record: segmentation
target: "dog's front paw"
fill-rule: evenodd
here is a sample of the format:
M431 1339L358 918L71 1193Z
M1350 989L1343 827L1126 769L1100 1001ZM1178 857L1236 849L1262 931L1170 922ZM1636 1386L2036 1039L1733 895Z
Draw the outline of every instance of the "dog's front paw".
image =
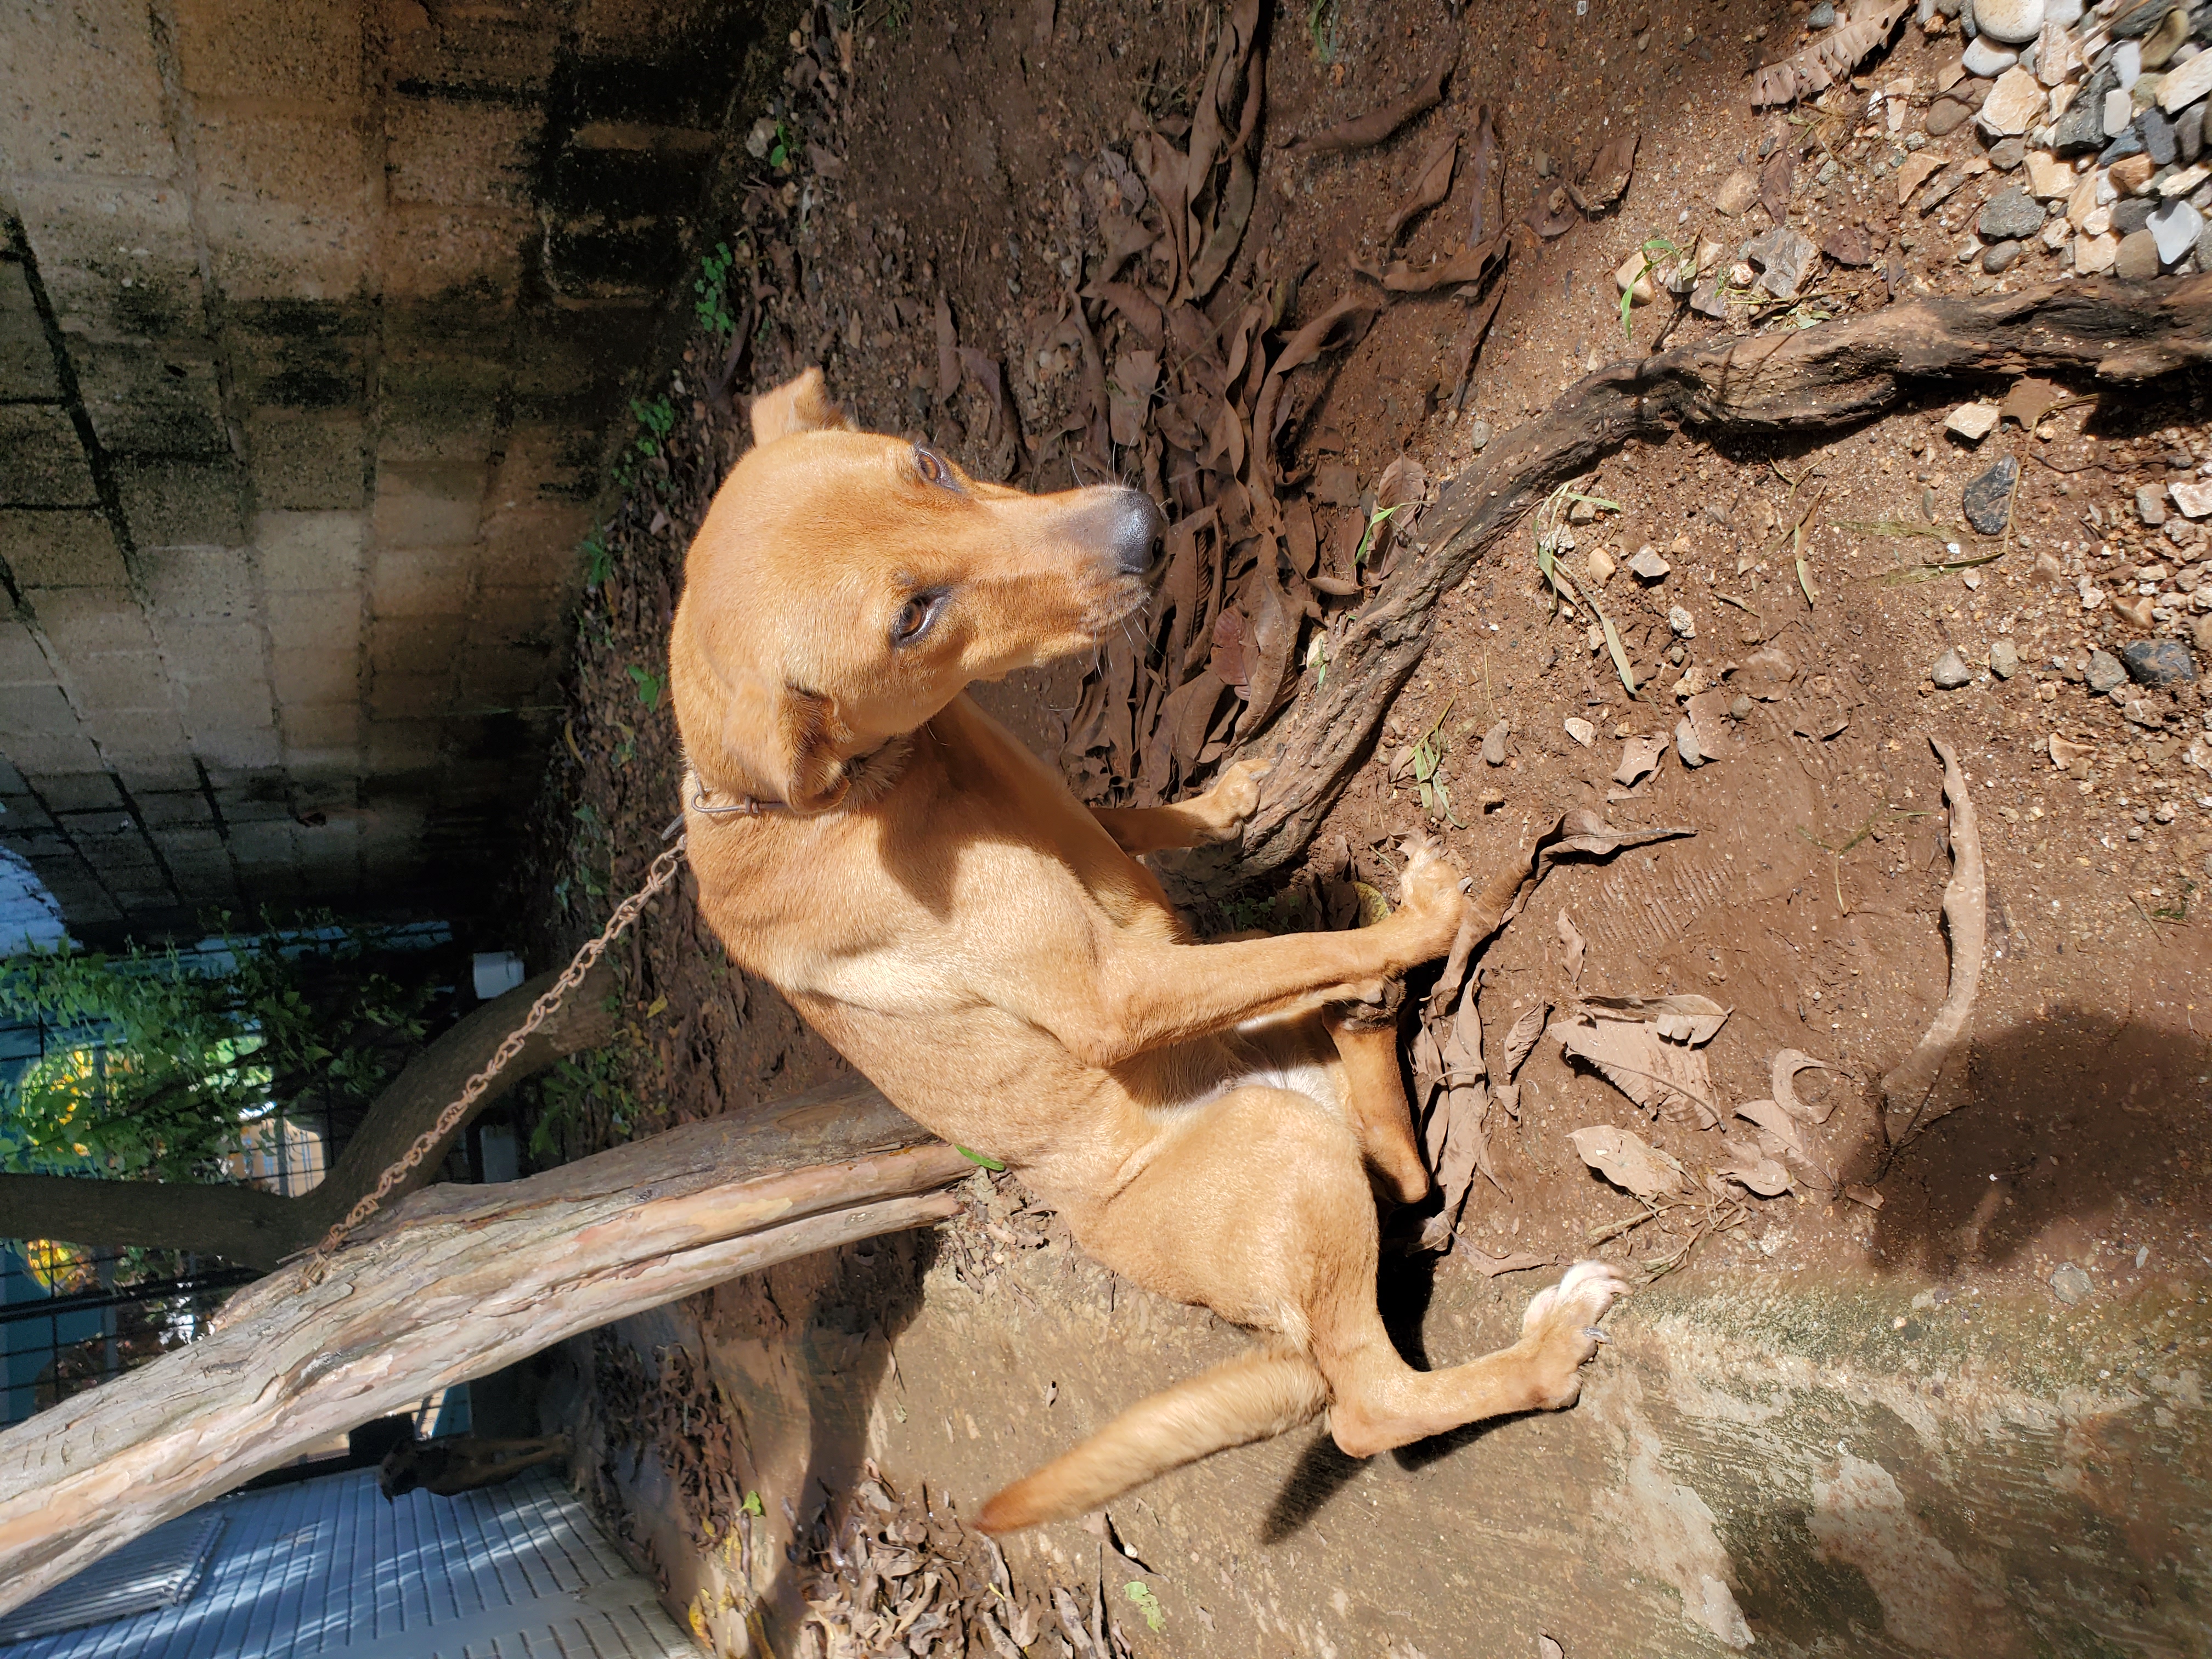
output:
M1414 836L1405 844L1407 862L1401 879L1401 913L1413 921L1427 924L1421 931L1434 947L1429 954L1440 954L1449 947L1465 909L1464 886L1462 873L1443 857L1437 843L1425 835Z
M1586 1260L1572 1266L1559 1283L1537 1294L1524 1314L1522 1339L1518 1346L1530 1368L1534 1406L1541 1409L1560 1409L1574 1404L1579 1395L1583 1366L1607 1339L1598 1323L1616 1299L1630 1292L1631 1287L1614 1264Z
M1210 835L1216 841L1234 841L1261 802L1261 781L1273 769L1272 758L1253 758L1238 761L1224 770L1213 786L1192 804L1204 810Z

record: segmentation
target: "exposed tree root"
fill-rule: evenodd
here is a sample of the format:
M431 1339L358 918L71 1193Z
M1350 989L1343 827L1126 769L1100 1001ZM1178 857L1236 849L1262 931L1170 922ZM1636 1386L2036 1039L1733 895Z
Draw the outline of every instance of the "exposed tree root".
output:
M1574 385L1543 416L1493 442L1480 461L1451 480L1419 521L1420 556L1403 562L1350 623L1331 653L1325 686L1298 707L1278 738L1283 750L1239 850L1187 868L1182 879L1223 890L1295 866L1373 744L1386 713L1421 660L1433 631L1436 605L1558 484L1583 473L1626 441L1680 429L1705 441L1759 434L1819 433L1857 422L1945 390L1958 377L2029 374L2132 383L2212 361L2212 275L2173 283L2067 282L1974 301L1928 300L1796 331L1668 351L1605 368Z

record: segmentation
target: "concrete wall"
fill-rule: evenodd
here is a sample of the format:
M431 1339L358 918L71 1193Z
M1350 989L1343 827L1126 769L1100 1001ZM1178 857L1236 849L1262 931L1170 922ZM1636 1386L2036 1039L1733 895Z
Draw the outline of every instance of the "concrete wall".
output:
M705 200L762 6L752 0L569 0L465 5L428 0L18 0L0 13L0 574L11 614L0 622L0 841L31 861L80 935L187 925L207 905L389 902L400 883L421 902L472 875L536 791L573 583L605 453L628 434L627 399L684 258L683 220Z

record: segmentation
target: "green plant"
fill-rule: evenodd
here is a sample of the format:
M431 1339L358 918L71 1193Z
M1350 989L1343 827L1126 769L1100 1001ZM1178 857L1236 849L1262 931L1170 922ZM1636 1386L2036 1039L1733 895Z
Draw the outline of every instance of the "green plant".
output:
M626 1139L639 1114L639 1103L628 1087L623 1056L611 1046L560 1060L538 1084L541 1106L528 1143L534 1159L544 1164L558 1158L567 1151L564 1142L574 1136L594 1144Z
M1433 817L1442 817L1457 827L1466 827L1454 815L1446 781L1440 774L1445 745L1440 730L1456 698L1449 699L1435 721L1413 748L1410 763L1423 808Z
M586 537L580 546L583 556L585 580L587 589L597 590L612 573L613 556L597 529Z
M627 665L626 672L634 684L639 702L649 709L658 708L665 679L637 665Z
M1340 19L1340 0L1310 0L1306 27L1311 51L1316 59L1325 64L1334 63L1338 51L1338 29Z
M0 963L0 1014L42 1022L48 1032L47 1054L0 1090L0 1170L18 1173L94 1171L108 1176L173 1181L212 1180L256 1129L296 1109L367 1106L424 1037L435 986L398 979L379 964L388 933L339 926L326 915L283 927L266 917L258 937L222 931L219 948L190 954L132 948L119 956L70 949L30 951Z
M630 405L633 414L645 429L645 434L635 441L634 447L641 454L649 458L660 454L663 442L674 425L675 410L669 399L663 395L647 402L632 398Z
M1149 1629L1156 1632L1164 1629L1165 1620L1164 1612L1154 1592L1140 1580L1131 1580L1125 1585L1124 1595L1140 1612Z
M797 149L796 141L787 125L780 119L775 123L775 137L766 158L773 167L782 168L795 158Z
M959 1155L971 1163L993 1172L1003 1172L1006 1167L1004 1163L973 1151L965 1146L956 1144L954 1149Z
M1363 566L1372 546L1376 533L1379 527L1393 517L1400 509L1400 504L1374 512L1369 518L1356 550L1354 562L1356 568Z
M695 281L695 312L702 328L725 341L733 337L738 325L727 308L727 280L735 259L726 242L718 242L714 252L702 258L702 276Z
M1620 303L1620 313L1625 337L1632 339L1632 311L1636 284L1647 274L1656 270L1659 264L1654 255L1680 255L1681 252L1674 243L1667 238L1656 235L1646 239L1638 250L1641 258L1638 268L1623 290Z
M1631 699L1637 696L1638 688L1620 635L1613 620L1575 585L1558 564L1557 553L1568 513L1573 503L1584 502L1599 510L1619 512L1620 504L1607 499L1577 493L1561 484L1549 495L1535 514L1539 568L1559 599L1571 607L1580 604L1597 617L1608 653Z

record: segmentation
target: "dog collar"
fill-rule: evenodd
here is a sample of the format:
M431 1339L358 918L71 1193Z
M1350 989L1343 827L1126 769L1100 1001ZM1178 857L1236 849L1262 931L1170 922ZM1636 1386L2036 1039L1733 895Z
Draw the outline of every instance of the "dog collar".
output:
M896 781L911 746L908 737L894 737L872 751L850 758L846 764L849 787L839 804L863 805L878 796ZM757 817L781 814L805 817L822 816L804 811L787 802L745 795L722 803L710 800L707 786L694 768L687 768L683 789L688 808L708 817Z

